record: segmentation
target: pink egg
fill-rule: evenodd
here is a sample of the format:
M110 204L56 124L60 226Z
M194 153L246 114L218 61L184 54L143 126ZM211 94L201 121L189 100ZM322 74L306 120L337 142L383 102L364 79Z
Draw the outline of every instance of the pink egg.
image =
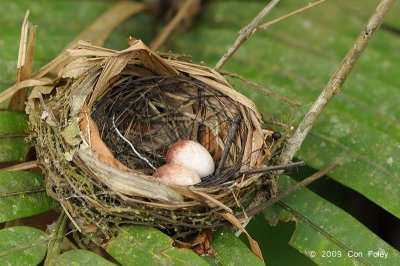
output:
M162 179L162 181L168 184L174 185L187 186L193 185L198 183L201 182L199 175L195 172L180 165L174 164L167 164L158 168L153 175L154 176L158 178Z
M168 163L181 165L196 172L201 178L209 175L213 173L215 169L215 164L209 152L200 144L194 141L188 140L180 140L173 144L169 149L166 156L166 162Z

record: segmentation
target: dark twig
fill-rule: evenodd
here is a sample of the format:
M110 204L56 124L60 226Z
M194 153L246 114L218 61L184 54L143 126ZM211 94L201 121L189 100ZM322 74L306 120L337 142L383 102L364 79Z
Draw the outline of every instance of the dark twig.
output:
M249 24L242 28L239 32L239 34L235 42L222 57L218 62L215 67L216 70L219 70L226 62L236 51L257 29L258 24L259 24L264 17L271 12L271 11L279 1L280 0L272 0Z
M384 18L396 0L382 0L379 4L355 42L351 47L347 54L340 64L324 89L314 103L292 136L287 140L287 144L283 149L280 158L280 163L283 164L290 162L301 146L304 140L319 117L326 107L329 102L335 95L339 93L342 86L346 80L349 74L366 47L370 39L382 23Z
M243 171L238 172L238 176L244 174L248 174L265 173L282 170L288 170L296 167L303 166L305 165L304 161L298 161L300 162L295 162L282 165L277 165L264 167L251 169Z
M246 215L250 217L260 212L264 209L281 200L285 198L296 191L307 186L313 182L337 168L336 164L328 167L310 176L296 184L292 186L288 189L285 191L278 193L278 195L269 199L265 202L261 204L250 209L246 210ZM243 217L238 217L239 219L244 218L244 214Z
M232 143L234 139L234 137L238 127L241 120L241 116L239 115L237 115L234 119L231 126L226 140L225 147L218 166L215 172L214 176L218 176L224 166L226 160L229 153L230 148Z

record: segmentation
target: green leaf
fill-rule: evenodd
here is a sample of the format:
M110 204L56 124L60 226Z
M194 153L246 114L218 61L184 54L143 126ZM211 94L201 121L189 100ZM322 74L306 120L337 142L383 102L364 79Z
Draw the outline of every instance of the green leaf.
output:
M49 240L48 235L44 232L35 228L24 226L18 226L16 227L11 227L0 230L0 265L16 265L20 266L27 265L38 265L43 259L46 253L47 248L47 244Z
M307 138L298 156L313 168L322 169L336 162L342 166L331 173L331 177L338 182L360 193L389 212L400 218L400 159L400 121L399 117L400 77L398 73L400 58L398 51L400 46L400 36L383 28L375 35L340 93L330 104ZM341 1L328 1L322 5L290 18L270 27L267 31L257 31L249 41L245 42L224 68L258 82L287 98L301 101L304 105L296 110L237 81L232 81L237 89L253 99L266 118L274 117L275 121L300 121L325 85L346 52L351 46L377 4L376 0L363 0ZM194 30L187 34L173 38L173 47L169 48L176 53L191 53L196 61L204 60L207 65L213 66L237 36L237 31L265 6L265 1L215 1L209 5ZM277 4L269 19L285 14L309 3L305 1L287 1ZM400 5L397 3L391 13L397 15L400 11Z
M213 234L212 245L216 252L216 257L221 264L222 265L250 265L254 266L259 265L265 265L259 258L255 256L249 248L237 237L232 229L228 228L222 228Z
M400 253L378 237L358 221L339 208L320 197L307 189L301 189L279 203L272 206L264 211L264 216L270 223L275 224L280 220L287 221L295 220L296 224L296 229L290 240L289 244L296 248L315 262L320 265L330 264L335 265L396 265L400 258ZM295 183L293 179L287 176L281 176L280 183L283 191ZM382 258L373 256L381 253Z
M42 213L55 207L59 204L47 195L45 189L43 176L32 172L21 171L9 172L0 171L0 223L3 222Z
M25 113L20 112L2 111L0 114L0 162L4 162L23 161L30 147L32 147L32 144L24 141L28 134L28 128L27 117Z
M173 247L173 240L168 236L157 229L151 227L141 226L125 226L121 228L119 235L115 239L111 241L106 250L114 258L120 263L125 266L132 265L210 265L201 258L194 252L188 249L178 248Z
M110 262L98 255L88 250L76 249L77 250L72 250L65 252L59 256L55 265L60 266L94 266L92 265L101 266L111 266L116 265Z
M28 118L26 114L22 112L10 111L4 111L0 112L0 136L11 136L13 135L26 136L26 135L28 131L28 124L27 122Z

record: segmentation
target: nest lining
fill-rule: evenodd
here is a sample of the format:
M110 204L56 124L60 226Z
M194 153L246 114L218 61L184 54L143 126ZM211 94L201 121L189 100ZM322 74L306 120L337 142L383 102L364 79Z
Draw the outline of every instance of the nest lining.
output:
M118 160L128 167L152 176L154 170L151 166L157 168L165 164L165 156L169 146L179 140L185 139L197 141L209 150L217 166L221 163L221 156L225 147L230 128L234 123L238 123L231 142L234 142L221 169L214 174L204 178L196 187L226 186L232 183L236 178L235 174L245 165L250 163L250 158L243 159L245 144L242 140L246 138L245 126L240 117L240 106L225 95L200 82L192 81L180 78L154 77L139 78L127 77L126 80L114 86L95 104L92 116L97 125L103 125L99 128L102 138ZM124 136L125 140L118 134L117 130ZM131 144L135 148L137 152L132 149ZM257 150L253 152L261 152Z
M173 232L192 232L204 228L212 228L224 224L223 212L243 217L243 207L254 192L261 189L263 182L260 174L237 174L243 170L260 167L268 160L274 145L267 141L267 132L261 129L261 120L253 103L235 90L215 71L206 67L171 59L162 58L152 52L139 41L134 41L127 50L120 52L92 46L85 43L72 51L78 56L59 73L59 77L46 87L35 87L28 103L32 135L36 140L38 160L46 175L47 192L59 202L78 228L85 232L95 231L103 235L98 239L98 243L111 237L117 225L127 223L152 225ZM197 186L185 187L167 185L152 177L153 169L131 149L130 145L119 136L116 129L155 167L165 164L165 153L170 145L180 139L190 139L201 143L214 158L217 168L214 174L203 179Z

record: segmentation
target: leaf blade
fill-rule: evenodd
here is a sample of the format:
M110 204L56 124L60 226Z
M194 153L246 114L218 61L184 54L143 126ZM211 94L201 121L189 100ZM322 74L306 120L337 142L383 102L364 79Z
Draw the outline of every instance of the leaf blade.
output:
M234 233L231 229L223 227L219 230L213 234L212 245L216 252L216 257L221 264L222 265L265 265L262 261L251 252L248 248Z
M43 176L32 172L19 171L9 172L0 171L0 222L8 221L41 213L56 207L58 203L47 195L45 191L44 180Z
M297 223L295 231L290 240L289 244L297 249L318 264L325 264L329 262L335 265L352 265L356 264L377 265L391 265L400 259L400 253L373 233L363 225L344 211L313 193L307 189L303 189L281 201L281 204L276 204L264 211L264 217L271 223L275 224L280 220L286 221L293 220ZM286 189L295 183L293 179L287 176L281 176L280 183L283 190ZM379 258L375 258L368 252L387 252L388 256L386 259ZM332 257L332 252L336 252L336 257Z
M76 250L72 250L62 253L58 258L55 265L60 266L90 266L94 265L99 266L112 266L117 264L115 264L110 262L98 255L93 252L87 250L79 249L74 249Z
M6 162L23 161L30 147L32 147L32 144L25 141L25 139L28 135L28 121L27 116L24 112L2 111L0 113L0 162Z
M48 235L42 231L35 228L24 226L19 226L15 227L11 227L0 230L0 265L38 265L43 259L46 253L48 240Z
M187 249L179 249L172 246L173 240L168 236L157 229L150 227L135 225L137 226L126 226L122 227L118 236L110 242L106 249L107 252L120 263L125 266L126 265L210 265L191 250Z

